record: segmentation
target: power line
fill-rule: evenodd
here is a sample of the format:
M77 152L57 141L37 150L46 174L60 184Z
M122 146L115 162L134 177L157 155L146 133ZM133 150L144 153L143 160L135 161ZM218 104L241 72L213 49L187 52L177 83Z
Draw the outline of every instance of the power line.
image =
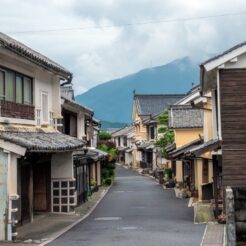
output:
M232 16L236 16L245 15L246 11L242 11L244 12L227 13L214 15L204 16L184 18L170 19L162 19L149 21L143 22L127 23L111 25L99 25L80 27L74 27L62 28L50 29L32 30L8 32L10 34L23 34L46 33L51 32L70 31L81 30L81 31L89 29L105 29L117 27L127 27L144 25L153 24L163 23L182 22L186 22L195 20L199 20L215 18Z

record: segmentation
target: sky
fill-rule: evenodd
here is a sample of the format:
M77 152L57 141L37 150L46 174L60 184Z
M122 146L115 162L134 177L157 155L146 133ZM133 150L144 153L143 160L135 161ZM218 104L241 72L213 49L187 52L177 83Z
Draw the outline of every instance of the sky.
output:
M148 67L163 65L173 60L186 56L190 57L198 63L206 59L213 54L216 54L234 45L246 40L245 26L246 22L246 9L245 0L131 0L0 0L0 31L6 33L61 64L71 71L74 75L73 82L76 96L101 83L127 75Z

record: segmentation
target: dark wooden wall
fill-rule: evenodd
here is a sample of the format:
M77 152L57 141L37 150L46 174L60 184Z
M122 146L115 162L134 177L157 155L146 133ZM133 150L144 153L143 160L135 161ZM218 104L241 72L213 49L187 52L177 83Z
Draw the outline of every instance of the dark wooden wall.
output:
M222 142L222 149L223 153L222 158L222 164L223 184L224 186L239 187L246 187L246 69L227 69L220 71L220 89L221 111Z

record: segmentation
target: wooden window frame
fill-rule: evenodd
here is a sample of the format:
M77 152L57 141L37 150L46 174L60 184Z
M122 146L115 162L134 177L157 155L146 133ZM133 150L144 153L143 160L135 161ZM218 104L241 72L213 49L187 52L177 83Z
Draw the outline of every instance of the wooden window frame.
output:
M14 86L13 90L14 100L9 102L13 102L18 103L16 99L16 78L17 76L21 78L22 80L22 103L19 104L34 106L33 105L33 78L24 74L17 72L11 69L0 66L0 72L1 70L4 74L4 94L2 99L0 99L1 100L8 101L10 100L6 100L6 73L8 72L12 72L14 75ZM25 104L24 101L24 94L25 90L24 85L24 78L26 78L30 79L31 83L31 104Z

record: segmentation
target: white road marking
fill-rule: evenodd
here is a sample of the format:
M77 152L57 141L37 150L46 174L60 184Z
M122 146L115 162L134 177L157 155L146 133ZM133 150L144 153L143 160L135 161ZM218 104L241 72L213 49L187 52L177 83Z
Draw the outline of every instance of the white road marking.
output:
M143 229L141 227L131 226L127 226L125 227L121 227L118 229L123 230L132 230Z
M113 221L120 220L123 218L121 217L98 217L93 220L98 221Z

